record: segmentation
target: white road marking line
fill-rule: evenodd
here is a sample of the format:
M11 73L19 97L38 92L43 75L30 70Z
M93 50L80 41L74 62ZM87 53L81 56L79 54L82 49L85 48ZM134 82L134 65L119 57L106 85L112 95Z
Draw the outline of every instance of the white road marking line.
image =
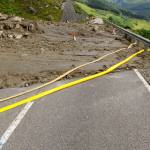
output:
M150 93L150 85L148 83L141 74L138 70L139 69L134 69L134 71L137 75L139 78L143 83Z
M22 120L25 116L31 107L34 103L35 102L31 102L27 104L26 105L23 109L18 115L15 119L10 125L6 131L4 133L0 139L0 150L3 148L4 144L6 144L6 143L11 135L12 135L15 130L21 122ZM137 69L134 69L134 71L137 75L139 78L143 83L150 93L150 86L141 74Z
M4 144L6 144L6 143L11 135L12 135L14 131L21 122L22 120L25 116L33 104L35 102L31 102L27 104L26 104L22 111L21 111L15 119L10 125L6 131L4 133L0 139L0 150L3 148Z

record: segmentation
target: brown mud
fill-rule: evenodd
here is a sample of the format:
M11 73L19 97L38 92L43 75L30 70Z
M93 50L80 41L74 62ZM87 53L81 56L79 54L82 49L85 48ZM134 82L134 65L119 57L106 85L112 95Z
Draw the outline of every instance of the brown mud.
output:
M94 60L103 55L112 52L121 48L127 48L130 42L124 39L122 35L112 35L112 29L108 29L105 25L99 25L72 23L58 23L52 24L48 22L28 23L24 21L20 23L14 23L8 27L5 25L6 21L0 21L0 24L5 26L1 27L0 50L0 88L17 87L28 86L32 84L39 83L44 83L49 81L53 79L63 73L81 64ZM129 56L140 49L140 47L136 46L129 50L125 50L122 52L113 55L97 63L90 65L79 70L67 76L66 79L77 77L81 77L96 73L102 71L106 69ZM142 73L148 82L150 83L150 53L145 53L135 58L128 63L124 65L115 71L120 71L129 70L134 68L138 68ZM73 35L75 35L77 39L75 42L73 39ZM7 22L12 23L12 22L7 20Z

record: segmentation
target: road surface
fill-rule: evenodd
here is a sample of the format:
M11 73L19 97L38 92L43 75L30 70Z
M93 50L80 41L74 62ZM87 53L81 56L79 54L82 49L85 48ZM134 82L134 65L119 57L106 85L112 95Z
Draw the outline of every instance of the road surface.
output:
M83 19L85 19L85 16L77 13L76 12L74 8L73 3L71 0L65 0L67 1L63 3L62 6L62 10L63 12L61 21L63 22L67 22L67 21L71 22L75 22L80 21Z
M144 85L137 75L134 71L129 71L120 73L110 74L105 76L76 86L43 98L43 99L36 102L28 108L26 115L23 115L23 119L16 125L12 122L20 112L25 109L23 106L13 110L0 114L0 123L1 149L4 150L148 150L150 147L150 100L149 85ZM0 91L2 95L18 92L25 89L7 89ZM63 82L59 82L54 85L57 86L64 83ZM12 125L15 129L11 133ZM51 88L47 87L46 90Z

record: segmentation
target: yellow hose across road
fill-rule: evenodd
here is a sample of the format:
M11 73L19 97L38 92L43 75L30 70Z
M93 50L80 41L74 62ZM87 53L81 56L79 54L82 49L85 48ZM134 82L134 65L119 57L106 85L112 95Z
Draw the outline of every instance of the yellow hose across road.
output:
M109 56L122 51L126 49L128 49L132 48L133 45L136 45L136 43L133 43L129 45L128 48L123 48L107 54L93 61L89 62L86 63L78 66L66 72L60 76L51 81L48 82L39 86L23 92L21 92L17 94L1 99L0 98L0 102L8 101L8 100L22 96L28 93L30 93L34 91L38 90L51 84L57 81L58 81L64 77L78 69L79 69L86 66L97 62Z
M141 50L133 54L124 60L116 64L108 69L104 71L87 77L77 80L74 81L54 88L40 93L25 99L19 101L4 107L0 108L0 111L1 113L15 108L17 107L33 101L39 100L39 99L51 94L67 88L74 86L87 81L94 79L109 73L113 71L122 65L126 63L130 60L138 55L139 55L145 51L143 50Z

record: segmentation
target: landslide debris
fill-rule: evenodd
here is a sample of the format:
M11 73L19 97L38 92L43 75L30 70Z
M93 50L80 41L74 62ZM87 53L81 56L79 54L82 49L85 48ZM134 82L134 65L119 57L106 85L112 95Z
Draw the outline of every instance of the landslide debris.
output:
M74 67L87 62L94 60L99 57L103 55L114 51L118 49L126 47L127 48L130 43L121 34L114 35L112 28L108 28L105 24L94 24L89 22L85 23L54 23L43 21L29 21L19 17L15 16L11 16L0 14L0 88L13 87L18 87L27 86L38 83L44 83L56 77ZM136 46L131 49L127 51L121 52L110 57L97 63L88 66L76 71L65 78L65 79L69 79L75 77L81 77L86 76L90 74L96 73L104 70L118 62L124 59L141 48ZM124 65L116 71L122 71L131 69L136 67L141 70L146 79L150 82L150 62L150 55L145 53L131 61L128 64Z
M11 38L20 39L24 37L27 37L30 33L37 32L42 32L39 27L37 23L38 22L30 21L32 22L28 21L25 21L24 18L23 18L16 16L9 16L5 14L0 13L0 37L3 38Z

